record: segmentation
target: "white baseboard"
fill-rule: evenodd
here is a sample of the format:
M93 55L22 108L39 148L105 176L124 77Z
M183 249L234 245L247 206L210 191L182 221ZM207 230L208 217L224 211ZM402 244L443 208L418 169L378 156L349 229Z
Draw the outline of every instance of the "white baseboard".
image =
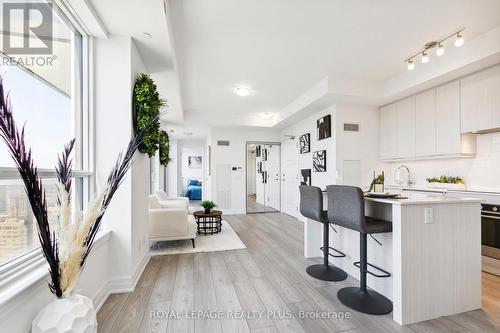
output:
M98 290L92 299L97 312L105 302L110 295L113 294L130 292L134 291L135 288L139 280L151 257L148 251L137 267L135 271L131 276L127 276L117 277L110 280L106 283Z

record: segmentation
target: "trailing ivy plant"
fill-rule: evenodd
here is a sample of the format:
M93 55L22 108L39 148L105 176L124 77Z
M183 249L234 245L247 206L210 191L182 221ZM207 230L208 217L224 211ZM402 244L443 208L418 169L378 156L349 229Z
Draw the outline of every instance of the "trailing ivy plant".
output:
M166 106L166 100L159 97L156 84L148 74L141 73L135 83L134 90L135 130L136 132L148 127L143 140L138 149L142 153L146 153L151 158L159 148L160 140L160 122L158 120L151 124L152 120L160 117L160 109Z
M161 130L159 136L159 154L160 164L166 166L172 160L169 156L169 137L167 132L163 130Z

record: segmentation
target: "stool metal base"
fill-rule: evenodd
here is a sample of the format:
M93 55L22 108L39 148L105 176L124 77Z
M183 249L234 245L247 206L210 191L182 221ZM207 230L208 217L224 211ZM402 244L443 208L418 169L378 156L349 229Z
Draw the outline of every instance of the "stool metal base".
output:
M389 313L393 311L393 305L391 301L382 295L372 290L363 291L358 287L347 287L339 290L337 296L341 303L352 309L363 313L375 315L381 315Z
M324 281L342 281L347 279L347 273L337 267L332 265L316 264L317 265L312 265L306 268L306 272L311 276L317 279Z

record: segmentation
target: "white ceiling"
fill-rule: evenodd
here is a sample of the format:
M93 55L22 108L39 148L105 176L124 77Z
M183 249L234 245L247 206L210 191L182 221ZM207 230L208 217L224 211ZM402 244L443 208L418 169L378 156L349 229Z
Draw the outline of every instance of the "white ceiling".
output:
M188 122L215 126L242 125L258 118L257 114L263 112L278 112L315 84L325 77L376 82L384 82L406 71L403 59L421 48L425 43L439 38L462 27L466 27L465 38L469 40L500 25L500 0L426 0L414 1L392 0L377 1L367 0L253 0L170 0L169 7L184 110ZM232 89L238 85L247 85L255 90L254 94L243 98L233 94Z

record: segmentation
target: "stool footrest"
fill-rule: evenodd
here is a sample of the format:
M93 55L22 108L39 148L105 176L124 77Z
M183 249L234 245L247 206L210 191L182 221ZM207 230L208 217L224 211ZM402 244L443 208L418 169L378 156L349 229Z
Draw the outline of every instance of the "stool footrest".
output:
M368 270L367 269L367 273L373 276L380 278L384 278L391 277L391 274L388 272L376 266L369 263L367 263L367 266L369 266L383 273L384 274L376 274ZM360 262L358 261L356 262L354 262L353 265L359 268L361 268L360 266Z
M336 258L346 257L346 255L342 252L332 247L329 247L328 254L330 256ZM330 250L335 252L338 254L332 254L330 251ZM324 247L320 247L320 250L323 251L324 251Z

